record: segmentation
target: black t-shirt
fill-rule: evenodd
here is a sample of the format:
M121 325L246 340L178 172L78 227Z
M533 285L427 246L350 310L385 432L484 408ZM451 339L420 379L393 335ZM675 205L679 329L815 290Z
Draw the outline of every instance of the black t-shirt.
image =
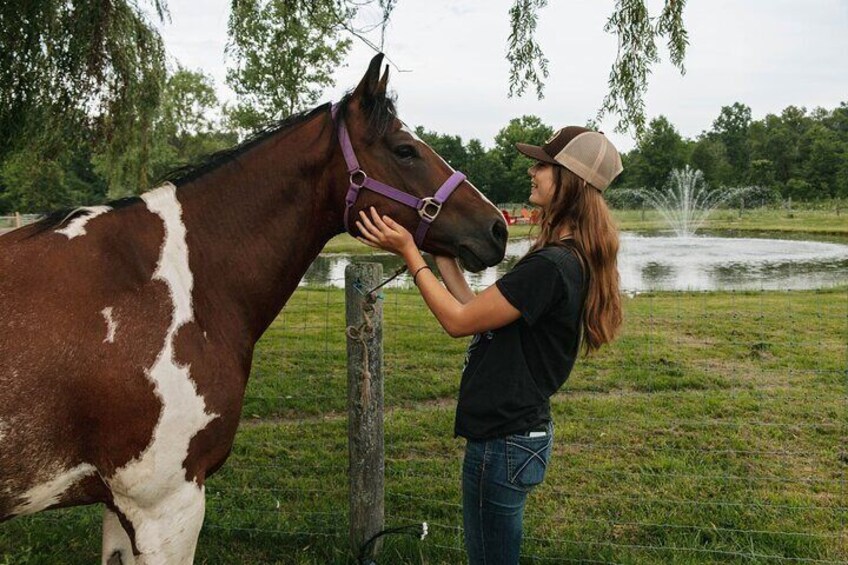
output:
M495 438L532 429L550 421L549 397L557 391L569 376L578 352L581 310L584 299L585 287L582 266L574 251L567 245L550 245L526 255L496 283L503 296L521 313L521 318L502 328L475 335L469 345L461 381L455 424L455 434L470 439L479 440Z

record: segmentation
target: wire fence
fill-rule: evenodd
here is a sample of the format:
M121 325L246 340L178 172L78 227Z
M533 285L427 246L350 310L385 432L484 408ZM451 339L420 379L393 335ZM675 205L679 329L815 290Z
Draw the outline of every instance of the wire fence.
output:
M645 293L626 299L627 325L619 342L603 354L579 362L568 384L553 400L556 436L554 460L544 484L532 495L526 515L527 531L523 561L601 563L780 562L841 563L847 561L846 437L848 409L848 289L797 292ZM343 559L347 533L344 427L345 386L342 291L305 287L286 306L273 347L262 352L269 364L260 359L245 405L245 425L236 444L244 446L228 463L230 476L209 484L213 498L225 496L219 485L241 474L250 485L251 509L267 512L268 522L240 526L258 535L305 536L316 534L333 538L339 553L315 549L316 561ZM452 438L453 409L465 343L442 335L415 291L392 289L384 297L386 400L386 500L388 525L428 521L431 536L420 545L387 541L388 562L463 562L459 483L463 441ZM259 450L246 447L265 425L281 433ZM222 502L209 526L233 519L241 510ZM282 372L272 394L260 392L275 370ZM261 452L268 449L285 451L286 460L271 462ZM319 441L320 456L302 442ZM299 515L297 528L287 520Z
M553 459L544 484L533 492L527 506L522 562L561 563L846 563L848 554L848 287L821 291L649 292L624 298L626 322L620 340L594 357L579 360L567 385L551 401L556 430ZM348 563L346 355L343 288L300 287L257 346L238 436L228 464L207 483L207 513L196 556L199 563ZM445 336L414 289L393 288L383 293L386 457L386 526L428 521L430 534L423 542L410 537L385 539L381 563L463 563L460 475L463 441L453 437L453 413L466 342ZM99 513L74 508L16 520L0 528L0 563L91 562L99 551Z

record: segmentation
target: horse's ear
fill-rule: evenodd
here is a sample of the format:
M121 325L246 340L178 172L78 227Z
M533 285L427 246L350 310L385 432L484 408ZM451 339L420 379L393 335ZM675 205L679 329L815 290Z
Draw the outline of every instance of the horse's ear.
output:
M380 69L384 55L379 53L372 58L368 69L353 93L353 97L367 97L371 98L380 94L380 86L383 85L383 95L385 92L385 85L380 79Z
M377 89L377 94L384 96L387 90L387 85L389 77L389 66L388 63L385 67L384 72L378 84Z

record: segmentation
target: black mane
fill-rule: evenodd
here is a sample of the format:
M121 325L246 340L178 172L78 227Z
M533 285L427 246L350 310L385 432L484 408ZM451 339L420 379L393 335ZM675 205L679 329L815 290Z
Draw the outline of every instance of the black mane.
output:
M216 152L202 158L197 162L179 167L165 174L153 186L158 186L165 182L170 182L179 187L199 178L220 166L231 161L268 138L304 122L318 114L330 110L330 104L326 103L311 110L294 114L264 127L252 134L236 146ZM362 104L368 123L368 138L370 142L383 136L396 117L394 96L363 97ZM60 209L49 213L42 219L33 225L35 229L32 236L58 227L66 222L88 212L82 207ZM137 195L107 202L104 205L117 209L129 206L141 201ZM340 101L338 117L343 118L347 115L348 105L353 95L349 91Z
M307 121L314 116L329 109L330 104L324 104L311 110L293 114L276 122L270 123L249 135L244 141L232 147L218 151L200 158L195 162L184 165L170 171L158 179L153 185L157 186L165 182L170 182L179 187L201 177L207 173L236 158L268 138L285 130Z
M178 187L196 179L241 155L266 139L306 121L318 114L329 110L331 106L327 103L308 111L294 114L274 123L270 124L255 132L238 145L212 154L203 158L200 162L183 166L173 170L162 177L157 184L170 181ZM370 141L383 136L395 117L395 105L393 97L381 96L379 97L366 97L362 100L363 109L368 121L368 137ZM352 93L348 92L341 100L338 117L345 118Z

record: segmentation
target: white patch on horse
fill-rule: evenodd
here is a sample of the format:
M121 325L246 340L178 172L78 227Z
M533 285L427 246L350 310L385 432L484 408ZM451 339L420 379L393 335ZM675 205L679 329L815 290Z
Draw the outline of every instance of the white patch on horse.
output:
M5 437L8 433L9 425L4 422L5 421L0 420L0 442L2 442Z
M119 556L121 565L133 565L135 561L132 548L132 543L127 533L116 514L108 508L104 508L102 535L101 563L107 564L116 552Z
M113 318L112 314L113 310L112 307L105 307L101 312L105 319L107 326L107 333L106 337L103 341L103 343L114 343L116 333L117 325Z
M402 126L401 125L400 131L406 132L407 133L417 141L418 141L427 145L412 129L408 127L405 123L401 122Z
M203 487L187 479L183 463L187 456L191 439L219 415L207 413L204 398L198 393L190 374L190 366L178 363L174 355L174 340L180 328L193 320L192 292L193 276L190 269L185 225L182 220L182 210L173 185L169 183L141 196L149 210L161 217L166 230L154 278L167 284L172 304L171 323L165 335L163 345L154 363L146 372L163 406L150 442L141 455L106 479L112 491L115 504L135 528L138 548L151 562L174 563L190 562L204 514Z
M52 472L53 478L32 488L22 495L23 502L11 511L12 515L24 515L37 512L59 502L62 495L73 485L83 478L96 472L95 467L89 464L81 464L71 469Z
M69 240L86 234L85 225L90 221L98 216L107 213L113 209L108 206L95 206L91 207L82 207L74 209L69 215L82 211L86 213L77 217L70 221L66 227L55 231L60 234L67 236Z

